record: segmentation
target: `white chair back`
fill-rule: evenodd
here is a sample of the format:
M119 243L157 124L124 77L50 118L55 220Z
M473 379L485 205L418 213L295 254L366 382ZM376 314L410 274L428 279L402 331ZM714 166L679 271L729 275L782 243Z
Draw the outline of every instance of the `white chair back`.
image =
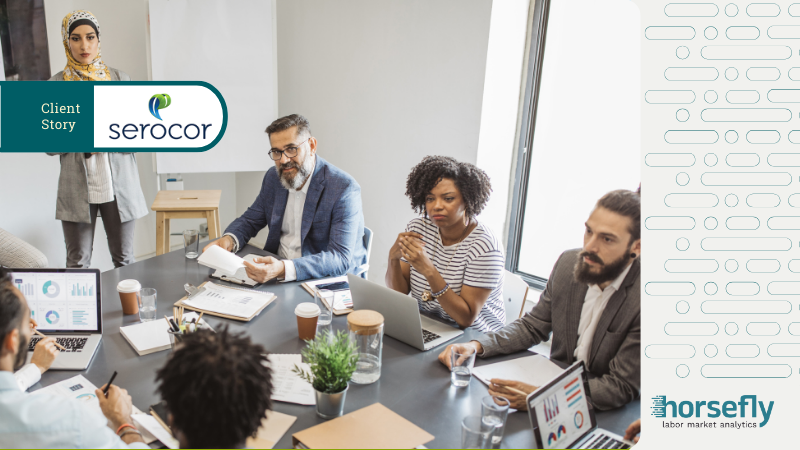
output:
M504 276L503 296L505 309L506 325L521 317L525 300L529 287L527 283L520 277L506 270Z

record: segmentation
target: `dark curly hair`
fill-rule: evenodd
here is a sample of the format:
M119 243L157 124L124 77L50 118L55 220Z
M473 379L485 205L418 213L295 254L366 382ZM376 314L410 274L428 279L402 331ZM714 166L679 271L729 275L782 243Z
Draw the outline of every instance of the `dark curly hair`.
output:
M425 198L439 182L445 178L453 180L461 194L466 208L467 217L475 217L483 210L492 191L490 180L485 172L473 164L458 161L452 157L440 156L427 156L412 169L407 179L405 195L411 200L411 205L414 211L427 216L425 205Z
M202 330L185 336L181 347L174 352L164 367L157 372L158 390L172 416L172 425L184 435L192 448L232 448L245 442L247 438L255 436L267 411L271 406L272 382L270 368L264 364L268 361L263 345L251 343L250 338L241 333L230 333L225 326L218 333Z

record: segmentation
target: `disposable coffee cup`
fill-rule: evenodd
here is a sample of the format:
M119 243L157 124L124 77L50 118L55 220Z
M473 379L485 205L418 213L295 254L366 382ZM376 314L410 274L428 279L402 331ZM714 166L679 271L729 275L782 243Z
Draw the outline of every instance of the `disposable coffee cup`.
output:
M134 314L138 314L139 310L139 298L141 289L141 285L137 280L130 279L126 280L123 280L118 283L117 288L122 306L123 314L129 315Z
M297 317L297 321L299 337L302 340L313 340L315 337L318 318L320 314L320 308L314 303L301 303L295 308L295 313Z

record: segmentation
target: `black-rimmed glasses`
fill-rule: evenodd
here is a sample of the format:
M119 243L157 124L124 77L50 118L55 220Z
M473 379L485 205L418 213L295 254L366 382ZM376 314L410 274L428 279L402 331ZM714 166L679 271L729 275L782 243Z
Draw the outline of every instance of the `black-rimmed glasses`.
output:
M300 147L306 143L310 138L309 138L301 143L294 146L287 147L283 150L271 149L268 154L272 160L277 161L281 159L284 153L285 153L287 157L291 158L296 156Z

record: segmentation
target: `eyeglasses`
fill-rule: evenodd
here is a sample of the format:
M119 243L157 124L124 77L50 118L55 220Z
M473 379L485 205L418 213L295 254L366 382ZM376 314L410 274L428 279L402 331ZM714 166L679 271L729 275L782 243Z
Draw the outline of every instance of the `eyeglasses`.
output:
M281 159L284 153L285 153L287 157L291 158L296 156L299 148L307 142L311 138L309 138L301 143L295 146L286 147L284 150L271 149L268 154L272 160L277 161Z

